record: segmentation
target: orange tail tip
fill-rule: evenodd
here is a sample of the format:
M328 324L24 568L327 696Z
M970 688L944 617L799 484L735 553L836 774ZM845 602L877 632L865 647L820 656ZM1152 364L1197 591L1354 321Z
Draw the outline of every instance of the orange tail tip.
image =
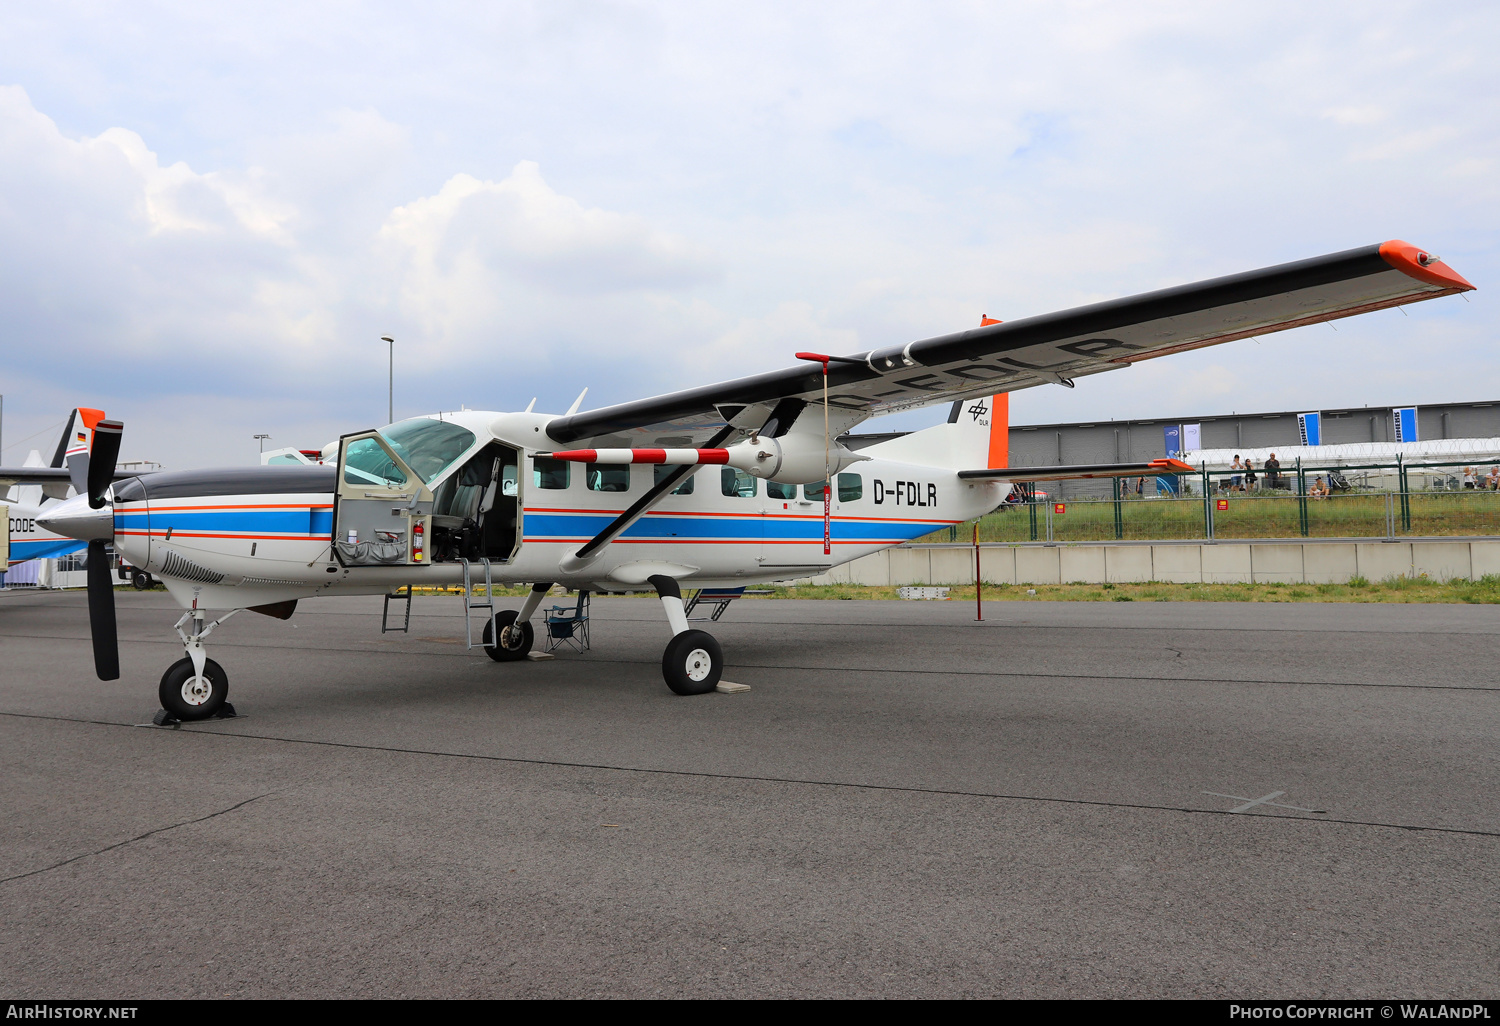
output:
M1401 240L1392 240L1382 244L1379 251L1382 258L1394 268L1420 281L1459 291L1469 291L1477 288L1442 262L1440 258Z
M993 469L1008 468L1008 437L1009 397L1007 393L1001 393L992 397L992 406L987 467Z

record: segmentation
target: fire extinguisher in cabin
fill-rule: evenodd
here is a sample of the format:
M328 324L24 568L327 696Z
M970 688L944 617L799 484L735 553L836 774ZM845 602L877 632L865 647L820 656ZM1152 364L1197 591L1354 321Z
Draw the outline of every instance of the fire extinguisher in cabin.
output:
M412 554L414 562L422 562L424 557L424 542L425 534L423 521L418 520L413 524L412 535Z

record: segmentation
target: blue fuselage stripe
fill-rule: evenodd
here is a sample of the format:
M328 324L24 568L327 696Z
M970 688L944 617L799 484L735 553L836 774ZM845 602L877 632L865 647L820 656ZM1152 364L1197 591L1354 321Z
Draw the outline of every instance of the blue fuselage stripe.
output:
M182 532L292 534L326 537L331 534L333 519L332 510L292 510L279 511L165 512L134 512L116 513L115 530L148 531L162 535L168 528Z
M86 543L69 538L30 541L11 541L8 560L12 563L21 562L41 558L53 558L87 549Z
M330 509L292 509L280 510L169 511L151 512L132 510L116 511L115 530L163 535L167 531L246 535L329 537L333 530L333 515ZM765 515L717 516L654 514L643 517L625 531L621 538L636 541L669 540L807 542L821 541L823 530L822 517ZM880 520L834 519L831 526L834 538L844 542L888 543L923 536L947 525L948 521L885 519ZM532 540L587 538L600 533L618 514L613 511L552 513L525 511L525 535Z
M631 525L620 537L632 540L680 539L770 541L820 541L824 535L821 518L791 518L768 516L736 517L698 517L686 516L648 516ZM531 539L592 537L614 520L614 514L548 514L529 512L525 515L525 534ZM835 520L831 524L832 537L845 541L869 540L874 543L891 539L905 539L928 534L946 525L934 522Z

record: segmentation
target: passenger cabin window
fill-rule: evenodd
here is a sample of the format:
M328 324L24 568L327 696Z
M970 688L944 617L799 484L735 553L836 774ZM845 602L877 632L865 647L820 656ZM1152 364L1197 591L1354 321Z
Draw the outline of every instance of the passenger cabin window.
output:
M588 467L586 472L587 486L589 490L603 492L627 492L630 486L630 465L594 465Z
M306 465L306 462L289 453L272 457L267 461L267 465Z
M513 464L506 464L502 469L501 495L515 497L518 493L518 467Z
M663 481L673 472L680 468L674 465L658 464L653 467L653 485L658 485ZM675 495L689 495L693 493L694 487L694 478L691 474L670 492Z
M569 488L571 463L546 457L537 456L534 460L534 468L533 472L534 486L543 489L560 490Z
M758 479L749 473L725 466L721 471L721 489L723 496L754 497L757 493L757 487Z
M824 496L824 492L827 487L827 480L804 485L804 498L810 500L821 501Z
M848 502L858 500L862 497L862 480L860 474L842 473L837 476L837 497L840 502Z
M772 481L768 481L767 486L767 494L771 499L790 500L796 498L796 486L784 484Z
M368 437L353 442L348 445L345 455L344 479L347 484L386 487L400 487L406 485L407 477L383 447L373 438Z

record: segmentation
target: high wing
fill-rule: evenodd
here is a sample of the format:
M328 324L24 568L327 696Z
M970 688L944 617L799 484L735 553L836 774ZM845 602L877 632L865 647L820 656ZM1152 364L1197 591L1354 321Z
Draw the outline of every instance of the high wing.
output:
M1290 328L1473 290L1474 286L1434 256L1402 241L1389 242L1130 297L940 336L838 359L828 367L832 429L838 435L871 416L1051 383L1070 385L1076 378L1129 366L1136 362ZM762 429L774 416L778 426L765 428L775 436L787 431L803 408L823 402L823 367L808 364L561 417L546 429L555 442L599 447L700 446L728 425L746 431Z

